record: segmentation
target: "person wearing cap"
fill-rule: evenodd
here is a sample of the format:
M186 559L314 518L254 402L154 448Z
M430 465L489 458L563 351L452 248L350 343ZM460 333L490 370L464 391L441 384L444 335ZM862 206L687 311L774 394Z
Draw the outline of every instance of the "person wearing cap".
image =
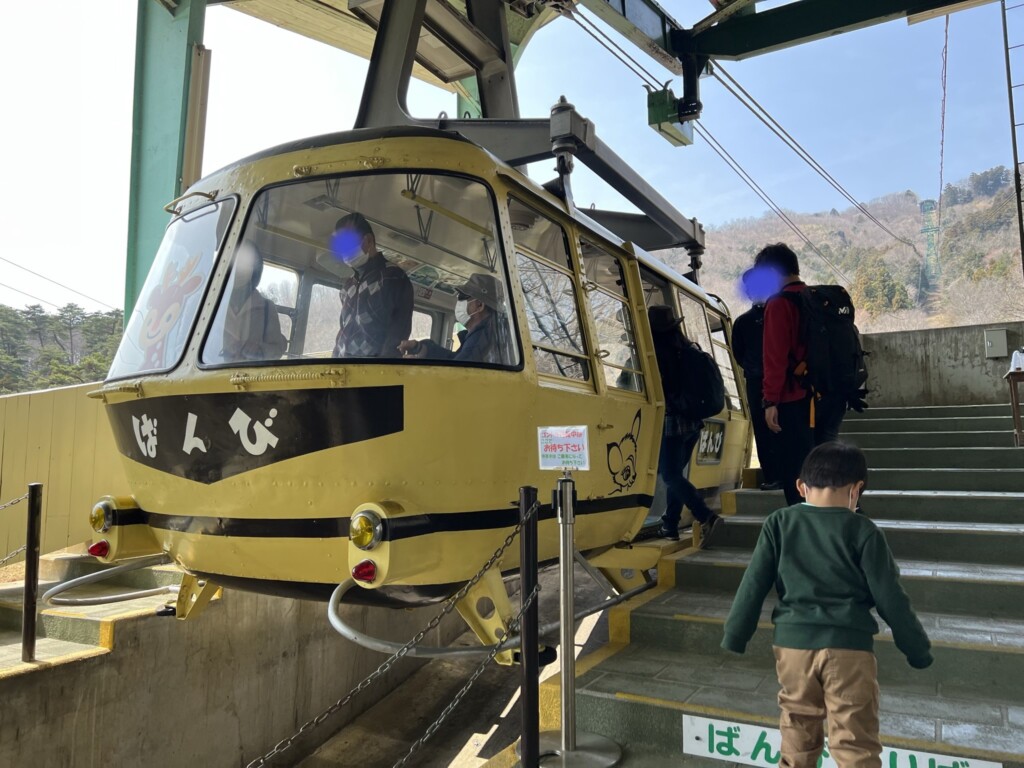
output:
M333 355L339 358L364 357L400 357L399 343L408 339L412 327L413 291L411 282L402 268L387 261L377 247L373 229L365 217L358 213L352 213L338 219L330 244L331 251L339 260L352 269L354 274L343 283L340 293L341 307L338 332Z
M679 541L679 525L683 506L687 506L702 528L700 547L706 547L722 518L709 508L697 489L684 475L703 427L703 420L689 417L682 406L685 380L682 373L683 357L687 346L697 346L686 337L680 328L682 318L675 318L671 306L655 305L647 310L666 403L665 419L658 463L658 475L666 486L666 508L661 519L660 536L673 541Z
M475 272L463 285L457 286L458 300L466 302L464 317L459 319L468 331L457 351L448 350L430 339L402 341L399 345L399 349L406 357L437 359L461 362L492 363L500 364L504 362L499 337L499 326L503 302L502 284L494 275Z

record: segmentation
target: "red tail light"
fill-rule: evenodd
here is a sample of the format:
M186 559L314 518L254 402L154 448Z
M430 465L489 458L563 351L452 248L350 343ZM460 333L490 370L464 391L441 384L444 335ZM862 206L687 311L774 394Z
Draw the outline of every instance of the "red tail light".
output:
M104 558L109 554L110 548L109 542L105 540L100 540L89 546L87 551L91 555L98 558Z
M364 560L353 567L352 572L352 577L357 581L369 583L375 580L377 573L377 567L374 561L370 560Z

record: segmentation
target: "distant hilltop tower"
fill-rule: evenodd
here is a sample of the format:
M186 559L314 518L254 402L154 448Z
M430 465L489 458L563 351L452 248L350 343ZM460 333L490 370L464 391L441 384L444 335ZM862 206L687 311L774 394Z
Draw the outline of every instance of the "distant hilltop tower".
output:
M927 294L938 288L941 272L938 245L939 224L937 211L938 205L936 201L931 199L920 202L920 209L923 216L923 225L921 231L926 237L926 253L923 267L922 284L922 294ZM923 302L919 297L919 304Z

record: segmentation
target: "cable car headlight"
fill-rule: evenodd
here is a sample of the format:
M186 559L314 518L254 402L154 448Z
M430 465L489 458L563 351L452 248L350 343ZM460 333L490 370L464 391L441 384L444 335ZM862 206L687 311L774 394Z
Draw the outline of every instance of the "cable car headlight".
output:
M372 511L362 510L351 517L349 535L352 543L361 550L369 550L377 546L382 538L383 527L381 518Z
M114 510L110 504L104 501L101 501L94 505L90 513L89 518L92 529L97 533L104 533L110 530L113 524Z

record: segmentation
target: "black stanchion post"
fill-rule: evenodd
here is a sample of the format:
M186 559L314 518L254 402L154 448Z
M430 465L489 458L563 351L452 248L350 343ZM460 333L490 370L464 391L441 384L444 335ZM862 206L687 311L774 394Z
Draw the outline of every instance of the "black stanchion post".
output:
M25 663L34 661L36 638L36 621L42 509L42 483L32 483L28 489L28 503L25 572L22 631L22 658Z
M520 627L521 642L520 661L522 675L521 708L522 733L520 747L522 768L537 768L539 761L539 696L538 691L539 669L539 619L538 602L535 598L522 615ZM537 488L528 486L520 487L519 505L520 517L523 524L520 535L520 557L521 599L523 607L533 593L538 581L538 547L537 514L530 514L537 502Z

